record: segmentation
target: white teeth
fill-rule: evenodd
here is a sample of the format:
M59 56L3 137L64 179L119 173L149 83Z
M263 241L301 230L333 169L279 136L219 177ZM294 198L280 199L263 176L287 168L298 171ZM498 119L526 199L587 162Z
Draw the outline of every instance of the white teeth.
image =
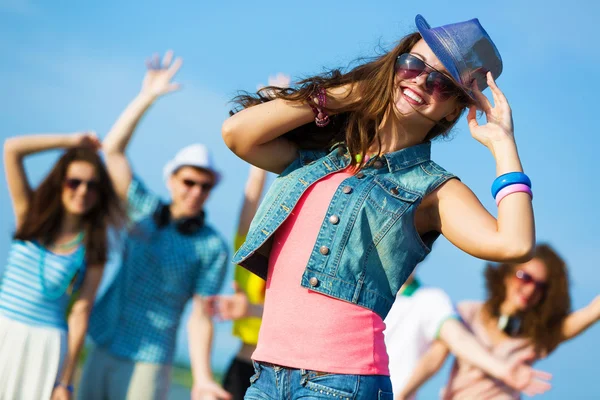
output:
M415 101L421 104L423 103L423 99L414 92L407 88L403 90L403 94Z

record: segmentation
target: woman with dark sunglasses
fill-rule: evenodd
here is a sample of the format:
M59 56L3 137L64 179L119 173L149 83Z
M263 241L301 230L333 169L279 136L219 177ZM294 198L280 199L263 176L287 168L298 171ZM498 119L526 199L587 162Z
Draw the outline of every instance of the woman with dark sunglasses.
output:
M488 294L485 302L462 302L458 307L462 320L476 337L498 357L507 360L533 350L537 358L544 357L552 352L561 344L575 337L600 320L600 296L596 297L589 305L572 313L566 262L549 245L541 244L536 247L534 258L526 263L518 264L505 263L487 266L485 275ZM443 399L475 398L504 399L520 399L518 393L461 359L456 359L449 380L444 392ZM448 348L438 340L424 355L398 400L407 398L439 369L448 355Z
M9 255L0 283L0 399L70 399L73 391L72 382L80 350L84 342L90 313L108 254L108 230L121 226L124 214L103 163L97 151L101 144L94 134L86 133L67 135L37 135L7 139L4 145L4 168L15 215L16 229ZM62 148L66 150L36 189L31 188L23 163L25 156L49 150Z
M347 72L336 71L302 80L295 89L268 88L255 94L236 98L241 110L223 123L222 132L226 146L247 162L280 175L271 187L255 217L246 240L233 260L267 280L263 318L257 348L253 355L256 371L246 399L279 399L303 396L314 398L392 399L392 391L383 332L385 319L399 289L418 263L424 259L441 233L463 251L483 259L506 262L526 261L532 256L535 240L530 183L522 168L514 138L511 111L506 98L494 82L503 68L498 50L477 19L431 29L422 16L416 17L418 31L403 38L392 50ZM493 193L499 208L496 220L467 186L430 159L431 140L446 135L467 108L471 108L467 117L472 135L492 152L496 162L498 177L493 183ZM546 390L546 384L533 379L529 383L536 392ZM476 119L477 107L485 113L488 122L480 124ZM490 86L494 107L480 91Z

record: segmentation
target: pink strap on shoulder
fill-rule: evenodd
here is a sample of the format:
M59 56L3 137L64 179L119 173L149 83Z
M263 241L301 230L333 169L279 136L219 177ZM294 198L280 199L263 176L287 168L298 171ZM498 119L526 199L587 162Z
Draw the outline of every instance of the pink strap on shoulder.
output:
M529 194L532 199L533 195L531 190L528 185L522 184L512 184L500 190L497 195L495 200L498 207L502 199L511 194L515 193L524 192Z

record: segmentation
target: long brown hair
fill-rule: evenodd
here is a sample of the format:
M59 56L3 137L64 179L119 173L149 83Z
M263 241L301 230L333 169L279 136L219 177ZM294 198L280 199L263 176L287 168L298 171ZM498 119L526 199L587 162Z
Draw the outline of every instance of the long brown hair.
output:
M290 101L311 103L318 88L328 89L358 82L359 99L346 108L337 110L337 114L332 116L330 124L324 128L317 128L313 122L299 127L283 135L303 149L326 149L338 143L345 143L353 161L358 154L362 155L360 164L364 163L369 147L376 142L381 146L381 139L378 133L378 127L394 106L395 75L394 70L397 56L408 53L421 38L420 33L416 32L403 37L392 50L372 59L366 61L347 72L335 69L323 74L306 78L298 82L297 88L264 87L255 94L244 93L234 98L232 102L237 106L235 111L246 108L278 98ZM452 121L444 120L437 122L424 140L431 140L450 131L461 115ZM466 93L460 90L457 94L457 103L462 109L461 114L467 106L473 103Z
M564 261L549 244L541 244L536 247L534 258L538 259L544 263L547 271L547 286L541 300L534 306L522 314L522 335L533 340L537 351L550 353L559 345L562 339L562 325L564 320L571 311L571 301L569 291L569 283L567 267ZM488 297L484 307L486 312L493 317L500 317L500 308L506 297L506 288L505 281L507 276L514 274L518 265L512 264L501 264L496 266L488 265L485 274Z
M61 194L68 167L72 162L79 161L88 162L94 166L98 179L97 199L93 207L82 218L85 237L84 241L86 252L86 262L90 265L103 264L107 261L109 228L119 229L125 220L125 214L103 162L97 152L88 148L74 148L66 151L55 164L50 172L34 191L24 220L14 235L14 239L21 240L38 240L41 244L46 245L53 243L58 235L64 212Z

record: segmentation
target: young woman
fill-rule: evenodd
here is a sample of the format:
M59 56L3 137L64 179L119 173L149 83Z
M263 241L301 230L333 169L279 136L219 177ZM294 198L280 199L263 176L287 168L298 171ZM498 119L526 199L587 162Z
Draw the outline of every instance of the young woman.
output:
M497 49L476 19L432 29L420 15L415 18L419 31L404 38L391 51L348 72L337 71L303 80L298 88L275 90L276 100L262 94L237 98L243 109L224 122L222 131L225 142L235 154L253 165L279 174L258 211L246 240L233 260L266 279L266 297L258 346L253 355L256 371L246 399L279 399L304 396L313 398L392 399L392 392L383 333L385 318L399 289L415 267L427 255L440 232L463 251L483 259L512 262L529 260L534 246L534 226L529 179L523 173L514 138L509 104L494 82L503 67ZM447 133L467 106L471 108L468 117L471 134L494 154L499 178L493 183L499 205L498 220L489 214L469 188L430 159L430 140ZM477 106L486 114L487 123L480 125L476 119ZM495 106L479 91L490 85Z
M538 245L533 260L522 264L512 264L504 263L497 266L489 265L485 274L489 298L484 302L463 302L458 307L461 317L479 341L500 358L508 360L517 356L519 352L533 348L538 358L550 354L562 343L577 336L600 319L600 296L596 297L588 306L575 312L570 311L571 305L566 264L550 245ZM449 381L444 391L443 399L474 398L506 399L518 399L520 394L485 374L461 358L457 358L453 367ZM448 354L446 346L442 343L436 343L429 350L415 370L408 385L403 390L404 395L413 392L438 370L426 372L425 365L443 364Z
M73 391L71 383L81 347L84 343L89 317L108 252L107 235L109 228L120 226L123 215L119 202L105 168L97 152L100 143L94 135L86 133L67 135L40 135L10 138L4 143L4 167L15 214L16 230L0 285L0 398L13 399L70 399ZM60 148L67 149L35 191L31 188L22 162L25 156L47 150ZM71 309L67 319L67 307L72 303Z

